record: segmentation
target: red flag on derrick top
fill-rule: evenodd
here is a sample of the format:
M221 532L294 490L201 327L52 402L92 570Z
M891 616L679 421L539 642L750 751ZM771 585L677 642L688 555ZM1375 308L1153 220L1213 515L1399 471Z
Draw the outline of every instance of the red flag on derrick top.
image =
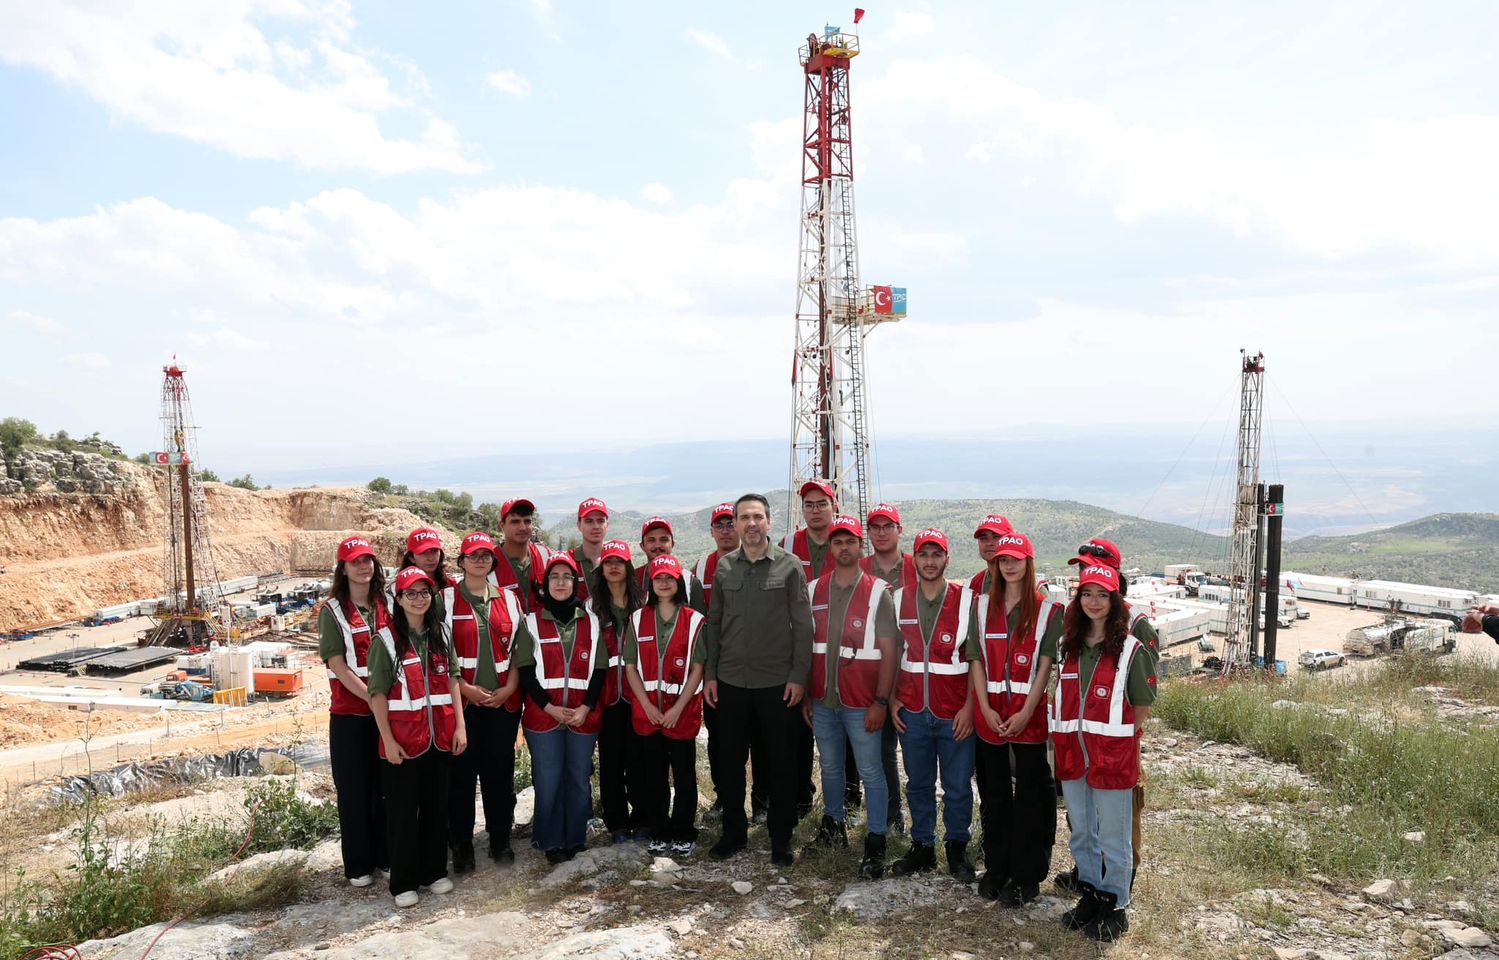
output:
M855 8L853 22L857 25L866 11L862 8Z

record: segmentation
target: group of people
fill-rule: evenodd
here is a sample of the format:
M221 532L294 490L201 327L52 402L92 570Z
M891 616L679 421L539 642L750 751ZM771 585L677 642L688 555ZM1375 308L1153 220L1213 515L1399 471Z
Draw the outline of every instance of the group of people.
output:
M811 480L799 490L804 526L775 543L768 500L757 493L714 507L709 518L716 550L689 568L677 556L670 522L653 516L641 528L639 567L628 542L609 538L609 508L593 497L578 505L579 546L557 553L532 542L535 505L522 498L502 504L500 542L478 530L463 538L454 575L437 531L414 530L389 586L367 537L343 540L319 627L332 690L330 744L347 878L360 887L387 873L398 906L415 904L422 888L441 894L475 865L475 788L481 791L491 859L510 865L517 727L528 743L535 794L531 845L557 864L583 851L594 806L590 773L597 766L601 815L613 842L645 841L656 854L693 855L698 835L697 743L703 727L720 832L708 855L725 860L745 848L750 818L766 820L774 865L793 865L792 833L822 787L822 814L811 845L832 855L848 846L849 808L867 810L860 876L917 874L937 867L937 782L941 781L946 869L987 898L1018 907L1036 898L1052 862L1058 789L1066 802L1075 867L1055 880L1080 896L1062 923L1100 941L1123 934L1139 852L1139 737L1154 701L1157 636L1143 612L1129 608L1118 548L1099 538L1078 548L1077 595L1067 603L1040 590L1032 542L1001 516L986 517L973 534L986 567L966 583L946 579L951 547L943 530L922 529L904 554L899 510L881 503L863 519L839 513L833 485ZM903 826L898 744L911 823L909 850L887 864L886 834ZM975 779L980 800L985 871L980 878L968 858Z

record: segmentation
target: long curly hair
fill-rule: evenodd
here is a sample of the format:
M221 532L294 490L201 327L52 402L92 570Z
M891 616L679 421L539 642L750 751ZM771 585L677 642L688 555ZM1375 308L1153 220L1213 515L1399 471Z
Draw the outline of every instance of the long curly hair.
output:
M1078 655L1086 643L1086 638L1091 630L1091 620L1081 608L1080 595L1071 599L1064 612L1062 641L1059 650L1059 657L1063 660ZM1129 632L1129 607L1119 592L1110 591L1110 609L1104 625L1105 638L1102 645L1102 652L1113 657L1117 661L1122 652L1125 640Z

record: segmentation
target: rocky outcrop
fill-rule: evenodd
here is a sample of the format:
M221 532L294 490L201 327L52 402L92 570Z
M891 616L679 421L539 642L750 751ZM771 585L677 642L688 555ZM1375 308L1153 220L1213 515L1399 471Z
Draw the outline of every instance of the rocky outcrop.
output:
M8 463L0 460L0 496L16 496L30 490L70 493L105 493L128 485L131 481L129 468L126 462L91 453L79 451L68 452L50 449L26 448L19 453Z

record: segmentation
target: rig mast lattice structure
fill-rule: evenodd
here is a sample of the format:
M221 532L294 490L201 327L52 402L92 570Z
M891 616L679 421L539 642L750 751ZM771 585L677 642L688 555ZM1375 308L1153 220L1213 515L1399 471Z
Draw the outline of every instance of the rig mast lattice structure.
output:
M164 598L156 612L157 624L146 640L152 644L191 645L214 633L213 610L219 598L219 583L210 541L205 496L198 475L197 431L184 372L175 362L163 368L161 397L162 449L152 455L154 463L163 470L167 514L164 537Z
M1253 650L1259 615L1258 534L1261 513L1259 483L1262 436L1263 380L1265 370L1263 352L1251 356L1241 349L1241 390L1238 435L1237 482L1229 560L1230 576L1229 604L1223 666L1224 672L1247 665Z
M854 199L854 169L849 70L860 49L858 35L830 26L820 35L810 34L798 53L805 80L800 247L795 326L789 516L796 517L796 493L806 480L822 478L832 481L841 511L865 517L871 501L871 454L865 368L864 337L874 325L904 316L904 290L899 288L898 310L892 310L892 287L866 288L861 285Z

